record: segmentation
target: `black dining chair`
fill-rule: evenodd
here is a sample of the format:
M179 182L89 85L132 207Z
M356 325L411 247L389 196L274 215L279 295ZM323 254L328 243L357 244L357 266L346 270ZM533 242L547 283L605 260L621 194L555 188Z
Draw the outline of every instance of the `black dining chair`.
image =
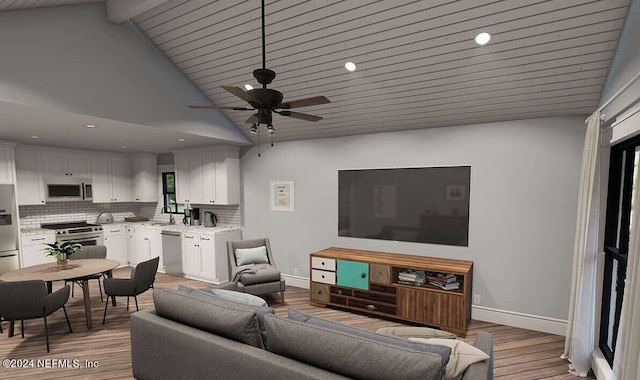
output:
M109 298L115 299L116 296L127 296L127 310L129 310L129 298L134 297L136 305L136 311L139 311L137 296L149 290L153 285L159 262L159 256L150 260L139 263L132 272L132 276L128 279L120 278L106 278L103 280L105 293L107 297L102 323L105 324L107 310L109 302Z
M11 323L9 330L9 338L13 335L12 326L15 321L20 320L21 324L21 335L24 339L24 320L42 318L44 319L47 352L50 352L47 316L61 308L63 309L70 333L72 333L72 328L66 310L65 305L69 298L70 288L68 285L54 292L49 294L45 282L41 280L30 280L26 281L6 282L0 282L0 315L2 315L3 319Z
M93 259L106 259L107 255L107 247L103 245L96 245L94 246L85 246L80 250L67 257L70 259L68 260ZM82 286L82 281L86 279L87 280L97 280L99 288L100 293L101 301L104 301L103 296L102 286L100 280L104 275L103 273L99 273L84 277L65 280L65 284L72 283L71 296L72 298L74 295L74 288L76 283L80 286Z

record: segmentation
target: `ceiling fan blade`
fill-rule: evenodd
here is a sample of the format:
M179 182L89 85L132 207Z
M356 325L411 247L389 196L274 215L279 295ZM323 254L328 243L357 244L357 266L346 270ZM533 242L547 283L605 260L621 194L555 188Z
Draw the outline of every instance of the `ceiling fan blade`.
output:
M250 118L245 121L245 123L257 123L259 121L258 116L258 114L253 114Z
M189 108L200 109L219 109L238 110L253 110L252 108L242 107L236 107L220 106L216 106L196 105L189 105Z
M220 86L224 89L238 97L249 103L254 102L258 104L262 103L239 87L225 86Z
M278 113L283 116L286 116L304 120L315 122L323 119L323 117L320 117L312 115L297 112L287 111L280 111L276 113Z
M330 103L329 99L323 96L317 96L313 97L284 102L281 103L277 106L280 108L286 109L303 107Z

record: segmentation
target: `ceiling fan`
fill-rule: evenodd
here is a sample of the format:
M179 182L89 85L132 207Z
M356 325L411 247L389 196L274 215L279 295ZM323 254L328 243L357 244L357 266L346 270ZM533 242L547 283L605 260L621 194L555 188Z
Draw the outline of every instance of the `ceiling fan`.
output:
M245 121L252 124L251 132L256 133L260 124L266 125L269 134L272 136L276 133L272 123L273 112L280 115L314 122L322 119L322 117L291 111L289 109L330 103L329 99L323 96L318 96L290 101L283 102L283 94L276 90L267 88L277 74L273 71L266 68L265 23L265 1L262 0L261 10L262 12L262 67L253 71L253 75L258 82L262 84L262 88L251 89L246 92L239 87L227 86L220 86L224 89L243 100L249 103L250 107L225 107L201 105L190 105L189 108L204 109L223 109L249 111L257 111Z

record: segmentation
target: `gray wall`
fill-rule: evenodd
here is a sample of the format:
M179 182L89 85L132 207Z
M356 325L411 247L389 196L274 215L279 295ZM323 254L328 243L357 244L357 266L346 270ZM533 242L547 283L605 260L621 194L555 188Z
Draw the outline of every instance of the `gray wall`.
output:
M90 4L0 12L0 44L2 51L0 62L0 100L145 125L161 127L210 137L232 142L249 143L248 139L220 112L215 110L201 112L187 108L188 104L209 104L208 100L164 54L159 51L130 21L117 25L109 23L106 18L106 3Z
M257 146L245 151L241 159L241 173L243 185L243 238L270 237L276 262L284 273L293 274L297 267L301 276L309 277L309 253L328 247L336 246L470 260L474 261L473 293L481 296L481 306L560 319L567 319L577 203L577 193L585 127L584 116L562 117L358 136L279 143L272 148L265 143L259 158ZM469 247L459 247L337 237L338 169L352 168L444 166L471 165ZM271 211L269 205L269 183L273 180L295 180L295 212Z

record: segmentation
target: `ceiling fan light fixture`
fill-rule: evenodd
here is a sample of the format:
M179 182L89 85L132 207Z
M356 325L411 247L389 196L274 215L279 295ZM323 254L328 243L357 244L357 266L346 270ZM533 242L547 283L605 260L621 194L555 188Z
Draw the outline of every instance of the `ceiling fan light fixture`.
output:
M356 67L355 63L351 62L346 62L344 66L348 71L352 72L356 70Z
M479 45L483 45L487 44L490 40L491 39L491 35L489 33L483 32L481 33L479 33L475 38L475 42Z
M257 124L255 123L253 123L250 130L250 133L254 134L257 133Z
M250 91L248 90L253 90L254 88L253 86L249 84L245 84L244 86L245 90Z
M273 135L275 134L275 130L273 126L270 124L267 126L268 132L269 135Z

